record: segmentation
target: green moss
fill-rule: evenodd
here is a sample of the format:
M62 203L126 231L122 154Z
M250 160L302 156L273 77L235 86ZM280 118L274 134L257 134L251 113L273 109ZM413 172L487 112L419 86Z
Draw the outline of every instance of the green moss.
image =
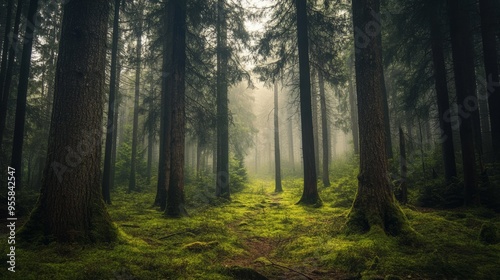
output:
M217 241L205 242L196 241L185 245L182 247L185 249L194 252L203 252L211 249L218 245L218 243Z
M480 241L485 244L495 244L499 242L497 234L497 229L495 225L491 223L486 223L481 226L481 228L479 234L479 241Z
M107 207L111 220L115 222L117 243L91 245L51 244L23 245L16 250L16 272L14 279L240 279L240 271L255 271L272 279L288 276L293 277L298 275L269 264L278 263L312 276L322 270L321 279L337 279L342 276L367 279L493 279L500 274L500 267L494 262L500 258L500 244L485 245L480 239L481 232L487 233L486 227L500 227L500 215L479 209L435 210L407 206L385 214L389 220L405 219L408 228L383 224L369 226L367 216L362 213L350 210L357 186L356 170L351 163L343 165L335 163L336 172L332 176L332 187L319 189L324 206L318 208L295 205L302 193L302 179L287 179L283 181L284 193L275 194L271 180L253 180L240 192L232 192L232 202L219 203L214 199L203 200L198 185L186 185L186 193L190 193L196 201L187 205L190 217L179 219L166 219L161 212L151 206L154 196L154 192L127 194L120 189L112 194L114 204ZM354 221L360 221L358 230L346 235L345 230L348 216ZM40 238L39 233L28 232L34 238ZM5 263L7 256L0 256L0 261ZM0 244L0 249L6 251L6 244ZM96 232L101 236L107 236L107 232Z

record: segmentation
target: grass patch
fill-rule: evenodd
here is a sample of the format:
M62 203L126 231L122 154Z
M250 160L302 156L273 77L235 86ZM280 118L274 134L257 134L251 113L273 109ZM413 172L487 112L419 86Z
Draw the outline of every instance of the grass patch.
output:
M345 163L338 173L332 175L332 186L328 188L320 187L321 207L308 207L296 205L302 193L302 181L298 179L284 179L282 193L274 193L273 181L254 179L238 193L232 193L232 202L217 202L205 188L201 194L197 192L201 184L187 186L189 218L169 219L152 206L154 192L126 194L123 190L113 193L113 205L107 207L118 230L119 241L110 245L86 246L52 244L44 246L23 245L16 247L16 273L7 274L6 267L0 273L0 279L241 279L261 276L270 279L303 279L304 275L318 279L497 279L500 274L500 247L499 240L500 216L496 213L482 208L472 209L439 210L409 206L402 208L411 226L419 235L419 243L411 245L395 237L388 237L377 227L362 235L344 235L343 229L356 189L356 168ZM2 251L6 253L6 242L2 242ZM2 253L1 261L6 264L6 255ZM0 238L6 240L5 230Z

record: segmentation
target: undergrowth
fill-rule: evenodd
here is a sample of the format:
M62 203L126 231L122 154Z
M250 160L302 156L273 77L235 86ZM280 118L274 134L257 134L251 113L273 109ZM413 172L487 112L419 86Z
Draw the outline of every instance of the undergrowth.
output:
M376 228L363 235L345 235L342 230L357 187L357 170L355 162L347 161L332 165L331 187L326 188L319 184L323 207L315 208L296 205L302 191L302 181L298 179L284 179L283 184L284 193L274 193L274 180L254 179L232 195L231 202L218 201L213 197L210 179L194 178L186 189L189 217L169 220L153 206L154 190L147 187L148 192L127 194L122 188L112 193L113 204L108 209L113 220L119 229L119 242L107 245L86 246L53 244L42 246L23 244L16 247L16 273L7 272L7 265L0 272L0 279L218 279L258 279L256 275L262 275L270 279L305 279L304 274L313 279L500 279L500 246L499 239L500 215L484 208L443 210L405 206L403 210L412 228L422 236L418 246L407 245L397 237L389 237ZM6 242L2 242L2 253L7 251ZM6 264L6 254L2 254L1 263ZM7 240L4 230L0 239Z

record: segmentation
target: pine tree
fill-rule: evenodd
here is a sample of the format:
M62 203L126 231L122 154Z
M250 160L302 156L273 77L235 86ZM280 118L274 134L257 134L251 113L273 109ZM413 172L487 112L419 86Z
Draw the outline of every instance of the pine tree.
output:
M105 85L106 39L109 8L109 2L101 0L73 0L64 5L64 12L56 75L54 105L49 138L49 147L40 196L35 208L20 234L21 238L30 241L40 240L42 236L44 242L55 241L59 242L82 243L109 242L116 239L116 230L111 222L101 195L101 149L104 83Z

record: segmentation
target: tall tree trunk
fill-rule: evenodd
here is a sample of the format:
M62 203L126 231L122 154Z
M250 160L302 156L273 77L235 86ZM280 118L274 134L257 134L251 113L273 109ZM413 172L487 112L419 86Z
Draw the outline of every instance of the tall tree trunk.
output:
M282 186L281 177L281 159L280 154L279 131L279 117L278 112L279 114L278 93L278 83L276 80L274 83L274 146L275 150L274 154L275 168L275 192L283 192Z
M82 243L108 242L116 240L117 232L110 219L101 195L101 173L100 169L104 86L105 82L106 42L109 2L98 0L73 0L64 5L64 13L57 68L54 102L49 141L49 147L40 196L34 210L19 236L29 242L39 241L46 242L55 241L59 242Z
M358 190L348 217L347 230L353 232L366 232L375 227L383 229L387 234L398 235L406 228L407 222L401 210L395 202L387 174L388 166L386 147L386 135L384 127L383 83L382 74L383 76L381 40L377 38L370 38L366 36L365 47L358 48L355 54L356 81L359 119L360 147L360 173L358 177ZM375 21L380 12L380 0L354 0L352 4L353 26L358 27L371 27L378 31L373 35L380 38L380 23ZM355 30L355 37L358 41L359 34Z
M382 78L381 76L382 82L382 100L383 104L384 122L384 128L386 136L386 143L385 141L387 155L388 159L392 159L393 157L392 144L392 137L390 123L390 115L388 103L388 95L387 88L385 82L385 75L381 72ZM380 42L380 48L382 48L382 44Z
M31 0L28 11L26 28L24 37L18 88L18 92L16 104L15 125L14 129L13 144L11 163L11 166L15 168L17 177L16 180L18 190L22 188L22 182L23 184L22 176L23 172L22 167L22 159L24 138L25 128L26 108L27 97L29 76L30 76L30 67L33 41L34 39L35 19L38 6L38 0Z
M319 70L318 74L319 82L320 103L321 111L322 135L323 155L322 176L323 184L326 188L330 186L329 173L329 158L330 154L328 125L327 116L326 100L325 89L323 75Z
M312 108L313 130L314 145L315 161L316 170L316 174L320 173L319 147L319 136L318 113L318 106L317 99L318 93L316 83L316 79L317 73L318 72L313 69L311 75L311 94L312 98L311 102Z
M229 199L230 197L229 155L229 144L228 121L228 97L227 74L228 61L227 38L227 29L225 0L218 0L217 5L217 73L217 144L217 163L216 186L216 196Z
M3 44L5 37L5 33L6 21L8 9L8 5L7 1L2 1L0 8L0 46L3 46ZM2 53L2 49L0 49L0 54Z
M431 44L434 68L435 87L437 96L437 102L439 118L439 123L441 134L439 140L442 147L442 156L444 165L446 182L450 182L452 178L457 176L454 149L452 127L446 115L450 111L449 104L449 97L447 83L445 59L443 49L442 34L439 25L439 19L436 8L431 11L431 20L430 24L431 32Z
M109 84L110 88L109 92L108 109L106 132L104 163L102 185L102 193L104 201L108 204L111 204L110 190L111 188L111 178L115 175L111 172L113 169L112 164L114 164L112 159L113 147L113 141L115 138L117 123L115 118L116 100L115 96L116 92L117 61L119 30L119 18L120 4L121 0L114 0L114 8L113 29L110 78L110 82Z
M405 139L403 131L400 125L399 130L400 154L400 164L401 176L400 189L401 193L400 202L405 205L408 201L407 186L407 161L405 145Z
M11 43L9 36L11 31L12 19L12 12L14 5L14 0L9 0L5 12L6 14L5 23L3 31L2 54L0 66L0 100L3 100L3 90L8 57L9 47ZM0 141L1 143L1 138Z
M142 51L142 40L143 26L142 21L143 13L140 9L138 16L138 20L136 34L137 38L136 45L136 58L135 81L134 110L133 119L132 146L130 166L129 182L128 191L129 193L136 190L136 165L137 157L138 135L137 137L139 126L138 122L139 116L139 102L141 73Z
M304 184L303 193L299 203L308 204L316 204L321 202L317 189L317 179L315 153L314 147L313 130L312 128L313 124L311 108L311 88L309 58L308 33L307 5L306 0L296 0L297 22L297 31L299 62L299 80L301 125L304 180Z
M114 189L115 183L114 185L115 177L116 161L118 140L119 118L119 109L121 100L120 87L119 88L120 83L121 65L119 60L117 57L116 83L115 86L115 95L116 93L114 112L114 117L115 129L113 135L112 144L110 172L109 187L110 190Z
M292 169L292 172L296 173L295 172L295 167L294 152L294 148L293 129L293 115L290 111L289 117L287 122L288 126L288 145L289 143L288 149L289 163Z
M169 23L173 29L171 42L176 42L173 46L170 59L171 63L170 73L168 81L168 93L172 102L171 123L171 165L169 183L167 190L167 201L165 214L170 217L179 217L187 214L184 205L184 159L185 131L185 84L186 44L186 1L180 0L171 0L168 5L169 9Z
M357 109L355 92L354 88L354 84L350 78L348 82L349 84L349 99L350 107L351 125L351 129L353 138L354 154L357 155L359 154L359 135L358 114Z
M1 75L0 80L0 96L2 96L0 107L0 154L2 151L2 146L6 123L6 119L7 115L8 105L10 97L10 89L12 81L13 71L15 62L15 58L19 47L18 37L19 33L20 22L21 14L23 6L23 0L18 0L14 24L14 29L12 34L9 34L9 41L8 58L5 73Z
M202 147L201 142L199 139L198 142L196 146L196 175L197 177L201 177L201 168L202 154L203 150Z
M480 198L477 195L476 155L475 154L475 135L473 116L475 110L477 114L477 108L472 108L468 101L478 102L475 93L475 73L472 40L467 3L461 1L447 0L450 23L450 31L452 47L452 52L457 98L457 104L463 111L458 113L460 124L460 133L462 156L465 191L465 196L464 201L466 205L478 203Z
M479 4L481 17L481 29L485 71L486 75L486 92L481 93L480 99L484 100L486 96L488 99L491 134L491 139L493 146L494 161L500 161L500 138L500 84L497 48L496 47L495 32L499 32L498 29L500 26L498 21L495 17L494 10L495 12L494 3L492 0L479 0Z
M151 120L153 119L152 114L153 109L154 89L154 85L153 80L150 85L150 99L148 109L150 115L149 116L149 121L150 119L148 126L149 126L148 130L149 130L147 138L147 147L148 145L147 152L147 167L146 182L148 186L149 186L151 182L152 170L153 154L154 136L153 132L154 128L154 122Z
M170 159L171 123L171 108L172 104L170 97L169 88L172 78L169 74L173 66L172 57L173 59L173 36L174 30L172 25L174 12L171 6L173 5L172 1L168 1L164 4L163 29L162 31L163 41L162 49L163 53L162 70L161 85L161 102L160 135L159 139L160 143L159 154L157 192L154 205L159 206L161 211L165 211L166 207L167 190L169 185L171 163Z

